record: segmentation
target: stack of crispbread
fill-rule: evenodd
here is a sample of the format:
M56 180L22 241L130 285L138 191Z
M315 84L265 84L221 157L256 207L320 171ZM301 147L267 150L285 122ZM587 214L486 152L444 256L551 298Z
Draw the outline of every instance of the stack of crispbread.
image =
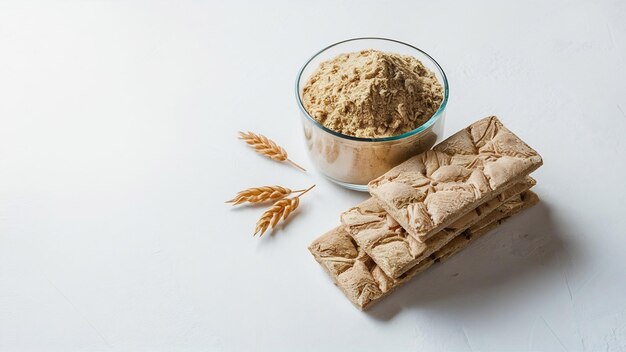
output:
M336 284L357 307L364 310L418 273L458 252L478 237L499 225L505 219L538 203L538 196L529 190L537 182L528 175L542 165L542 158L493 116L478 121L453 135L428 151L413 157L368 184L371 198L341 214L341 224L315 240L308 248L315 258L330 275Z

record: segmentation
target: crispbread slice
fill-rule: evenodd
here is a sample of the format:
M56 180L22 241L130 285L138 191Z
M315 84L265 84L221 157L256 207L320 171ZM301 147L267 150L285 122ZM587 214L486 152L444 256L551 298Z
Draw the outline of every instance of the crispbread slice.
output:
M427 260L423 260L398 278L392 278L386 275L365 252L361 249L347 232L340 226L331 230L317 239L309 246L309 250L317 261L328 273L334 282L357 308L365 310L419 273L425 270L437 261L445 259L464 248L474 239L481 236L495 226L510 214L519 212L535 204L530 201L533 196L521 196L522 202L516 201L503 205L498 209L509 209L506 213L499 212L497 217L484 219L473 227L478 230L472 231L468 240L466 234L462 235L464 240L451 242L435 253ZM530 190L523 194L532 193Z
M498 193L518 182L542 165L542 158L531 148L505 127L494 115L478 121L448 138L430 150L411 158L369 183L369 192L378 200L380 204L408 233L421 242L438 233L472 209L491 199Z
M421 243L411 236L381 207L375 199L371 198L343 213L341 219L345 229L354 239L357 243L388 276L397 278L442 247L470 226L476 223L500 206L507 200L529 189L537 183L528 176L524 181L519 183L499 194L493 199L473 209L436 235Z

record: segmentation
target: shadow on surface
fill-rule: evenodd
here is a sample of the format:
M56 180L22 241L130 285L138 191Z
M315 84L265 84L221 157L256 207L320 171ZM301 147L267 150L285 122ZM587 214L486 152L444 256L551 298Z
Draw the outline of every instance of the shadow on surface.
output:
M494 299L507 299L507 297L497 297L502 291L494 291L499 287L515 285L521 288L533 287L533 284L545 279L545 273L557 270L563 265L560 259L566 256L572 261L578 260L575 248L567 248L567 235L551 214L549 205L542 201L539 204L511 218L495 229L478 239L467 248L445 262L436 264L372 307L367 314L375 319L388 321L401 311L413 308L431 310L435 312L465 312L478 311L486 305L492 304Z

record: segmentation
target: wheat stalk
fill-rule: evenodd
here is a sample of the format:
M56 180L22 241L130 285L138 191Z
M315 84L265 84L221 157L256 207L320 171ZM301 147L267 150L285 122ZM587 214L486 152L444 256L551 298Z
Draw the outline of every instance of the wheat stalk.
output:
M273 141L266 137L265 136L248 131L247 133L239 131L239 138L246 142L246 143L254 148L258 153L277 161L285 161L302 170L306 172L305 169L288 158L288 154L283 148L279 146Z
M263 213L261 217L258 221L253 236L259 233L259 236L262 236L270 226L273 230L280 220L286 220L289 215L299 206L299 197L311 190L316 185L313 185L295 197L279 200L272 205L267 211Z
M293 193L302 192L305 190L294 190L276 185L272 186L265 186L249 188L238 192L236 196L232 199L225 202L228 203L233 203L232 206L247 202L250 203L258 203L273 200L281 199Z

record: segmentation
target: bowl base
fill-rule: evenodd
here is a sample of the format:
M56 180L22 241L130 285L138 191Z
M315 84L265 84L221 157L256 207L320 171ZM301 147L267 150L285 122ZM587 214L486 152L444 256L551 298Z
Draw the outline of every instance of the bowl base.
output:
M327 179L338 185L351 190L363 192L368 192L368 186L367 184L363 185L347 183L345 182L339 181L328 176L325 176Z

